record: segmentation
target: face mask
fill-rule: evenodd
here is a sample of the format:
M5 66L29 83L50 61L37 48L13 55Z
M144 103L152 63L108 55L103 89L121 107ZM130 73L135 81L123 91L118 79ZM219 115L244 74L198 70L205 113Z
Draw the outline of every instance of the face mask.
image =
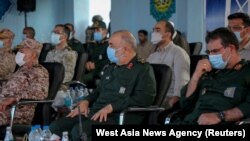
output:
M4 42L0 40L0 48L3 48L4 46Z
M60 35L55 33L52 33L51 38L51 43L54 45L56 45L60 43Z
M114 49L109 46L107 49L107 55L109 60L114 63L118 64L119 59L118 58L115 54L116 52L117 51L121 49Z
M24 59L25 55L24 53L18 52L17 53L15 57L16 64L18 64L20 66L24 65L25 63Z
M73 33L71 32L70 32L69 39L70 41L73 37Z
M209 55L209 60L212 66L212 68L219 69L224 69L228 63L229 60L231 56L231 54L226 61L223 60L222 55L223 54L218 54L216 55Z
M153 32L151 36L151 42L154 44L158 44L162 39L162 35L158 32Z
M101 32L94 32L94 40L97 41L101 41L103 37L102 36Z
M240 37L240 32L234 32L234 33L236 36L239 42L243 41L242 40L241 35Z
M27 34L22 34L22 40L25 40L27 38L26 35Z

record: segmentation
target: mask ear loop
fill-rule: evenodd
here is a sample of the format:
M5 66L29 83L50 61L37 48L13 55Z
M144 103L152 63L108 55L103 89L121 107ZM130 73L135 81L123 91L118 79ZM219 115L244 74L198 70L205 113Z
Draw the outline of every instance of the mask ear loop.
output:
M233 54L230 53L225 62L226 66L225 64L225 68L227 66L230 59L231 59L231 55ZM223 55L225 52L224 50L224 52Z

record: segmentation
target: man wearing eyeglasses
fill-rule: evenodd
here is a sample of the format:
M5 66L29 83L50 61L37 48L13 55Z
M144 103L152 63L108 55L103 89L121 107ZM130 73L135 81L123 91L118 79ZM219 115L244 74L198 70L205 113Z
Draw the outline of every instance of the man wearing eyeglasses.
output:
M247 13L243 13L237 12L239 13L234 13L228 16L228 29L235 33L236 36L240 43L239 46L239 53L242 59L250 60L250 18L248 14Z
M178 124L190 124L209 125L225 123L229 123L237 121L244 117L250 117L250 61L242 60L240 56L237 51L239 48L239 44L237 38L234 33L226 28L219 28L207 34L206 40L207 44L207 52L210 59L203 59L198 62L196 69L188 84L182 89L181 93L180 104L183 110L189 113L184 118L180 118L176 119L173 123Z
M67 43L69 37L70 31L67 26L61 25L63 24L59 24L57 25L56 25L51 35L51 43L56 46L55 47L54 49L48 52L45 62L55 62L62 63L65 69L65 76L63 82L63 83L71 81L73 77L77 58L77 53L70 48Z

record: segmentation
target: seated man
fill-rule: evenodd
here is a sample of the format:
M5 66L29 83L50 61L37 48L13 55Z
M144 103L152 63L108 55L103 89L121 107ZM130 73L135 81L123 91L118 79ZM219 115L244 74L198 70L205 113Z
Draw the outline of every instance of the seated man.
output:
M79 40L75 38L75 30L74 25L70 23L66 23L65 26L67 26L69 28L70 32L70 34L68 40L68 44L72 49L78 53L78 55L85 51L83 45Z
M250 32L249 33L250 25L250 15L249 17L248 13L236 12L231 14L227 17L228 21L228 29L235 33L236 36L239 41L239 48L238 52L240 55L242 59L250 60L250 42L249 38Z
M250 61L241 60L240 56L238 52L239 47L239 43L234 33L225 28L219 28L207 34L206 40L207 44L207 54L209 55L209 59L203 59L198 62L196 69L188 85L182 89L180 103L181 107L185 110L187 110L191 112L182 119L178 118L172 123L177 124L192 124L207 125L218 124L228 122L234 122L239 120L244 117L250 117L250 89Z
M156 23L154 27L154 31L152 34L152 42L153 40L156 46L156 51L150 55L147 59L147 61L153 64L165 64L169 66L171 68L172 72L172 81L169 89L167 93L166 92L166 97L162 106L166 108L172 107L175 102L179 100L180 95L180 91L183 86L187 84L190 79L190 59L188 55L185 51L184 49L173 43L172 38L173 40L174 29L171 23L165 20L162 20L157 23Z
M78 111L78 107L70 112L67 117L58 120L53 122L50 126L51 132L61 136L62 131L66 131L71 132L71 136L73 141L79 140L79 128L78 123L79 121L77 115L80 114L84 115L83 119L83 131L86 132L88 137L91 137L91 124L118 124L119 114L120 112L130 106L135 106L139 107L143 106L149 106L153 102L156 92L156 84L152 67L147 63L145 63L138 61L135 50L136 46L136 40L130 32L124 30L115 32L111 37L109 41L109 46L107 50L108 56L110 60L113 64L109 65L105 70L100 83L95 91L79 104L81 114ZM143 118L138 115L128 115L127 118L130 119L129 123L140 123Z
M0 31L0 79L3 83L3 80L7 80L9 77L14 71L16 66L15 59L15 55L13 51L11 49L14 37L14 33L8 29L4 29Z
M86 63L86 72L83 76L83 82L90 88L96 88L96 80L101 78L100 77L101 72L105 65L107 65L109 62L107 55L107 51L106 51L108 46L107 31L106 25L104 22L98 21L100 22L95 22L92 27L94 31L94 41L87 44L87 47L88 59Z
M54 46L55 44L55 48L53 50L49 51L46 57L45 62L55 62L62 63L65 69L65 76L63 82L63 83L71 81L74 75L74 71L76 63L77 57L77 53L70 48L72 47L69 47L67 42L70 32L67 26L61 24L57 24L59 25L56 25L53 32L51 36L51 41Z
M16 62L19 66L19 68L0 89L0 125L8 125L10 122L10 109L9 109L11 105L17 102L21 99L32 99L37 100L44 99L48 95L49 77L47 70L42 66L38 64L38 54L40 53L40 49L39 45L32 44L34 46L27 45L24 43L22 48L18 51L15 58ZM34 115L35 105L25 105L17 108L14 123L25 124L31 124Z

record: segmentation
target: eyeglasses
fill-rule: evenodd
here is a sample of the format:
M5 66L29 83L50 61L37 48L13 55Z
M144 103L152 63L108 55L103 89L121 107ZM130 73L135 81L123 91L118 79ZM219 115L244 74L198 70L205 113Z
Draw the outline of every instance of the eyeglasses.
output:
M246 27L244 26L228 26L228 29L234 31L240 31Z
M214 53L212 54L216 54L221 51L222 48L225 48L223 47L217 49L207 50L205 51L208 55Z

